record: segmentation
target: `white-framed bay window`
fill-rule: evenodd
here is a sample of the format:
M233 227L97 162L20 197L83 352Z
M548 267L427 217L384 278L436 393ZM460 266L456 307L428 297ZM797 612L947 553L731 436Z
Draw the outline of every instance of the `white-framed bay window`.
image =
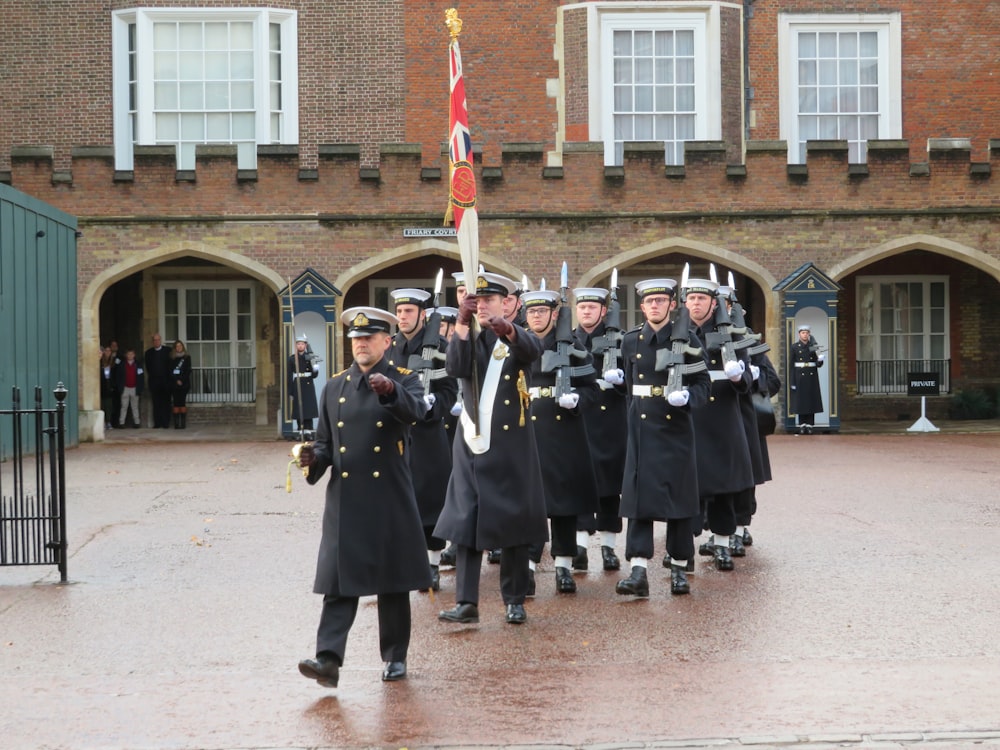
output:
M256 343L254 335L256 286L254 282L198 281L164 281L159 284L159 325L165 344L171 347L178 338L183 341L192 359L192 380L189 400L196 402L242 402L255 400Z
M906 392L907 372L939 372L942 393L949 388L950 337L949 332L949 281L948 276L914 275L910 276L860 276L857 280L857 319L856 340L859 371L858 393Z
M270 8L135 8L113 12L112 31L114 128L116 169L132 170L134 145L175 145L178 169L195 169L195 149L198 144L224 144L237 146L239 168L255 169L257 144L295 144L298 138L297 12Z
M719 8L716 4L700 6L697 2L680 8L650 3L618 3L600 3L593 11L590 26L590 49L600 52L589 56L590 104L590 128L593 139L604 142L605 166L623 164L623 144L627 142L660 142L664 145L666 165L683 165L685 142L691 140L717 140L721 138L721 85Z
M867 141L878 139L899 139L902 131L901 80L901 18L899 13L881 14L780 14L778 20L780 137L788 142L788 163L805 163L807 140L841 140L847 142L849 163L866 162Z

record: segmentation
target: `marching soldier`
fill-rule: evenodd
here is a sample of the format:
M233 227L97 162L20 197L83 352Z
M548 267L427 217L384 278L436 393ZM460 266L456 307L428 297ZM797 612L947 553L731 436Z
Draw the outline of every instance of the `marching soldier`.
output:
M598 506L597 488L583 414L594 407L597 396L596 376L589 351L574 347L569 308L559 311L560 323L556 323L559 295L554 291L531 291L521 294L529 330L541 340L544 350L542 357L533 363L530 411L541 465L546 510L551 526L551 553L554 559L556 590L560 593L576 593L576 587L571 568L576 549L577 516L583 514L592 517ZM532 562L539 563L542 549L541 545L532 549ZM547 360L551 352L557 362L556 366L548 366ZM565 361L558 365L559 354L565 354ZM583 356L575 358L570 353L571 349ZM566 386L560 391L560 380ZM573 358L579 365L569 364Z
M730 549L736 528L735 503L737 494L754 486L750 452L739 406L739 394L749 392L752 376L746 351L733 346L730 317L724 305L719 310L717 297L718 283L703 279L691 279L687 282L685 303L697 335L704 345L711 383L709 403L694 414L699 488L702 498L704 517L713 536L699 548L699 553L712 555L717 570L730 571L734 567Z
M625 388L629 394L626 459L620 513L628 520L625 555L631 566L630 575L616 584L617 594L645 597L649 594L647 567L654 550L653 521L667 521L667 550L671 565L671 594L690 593L686 570L694 555L694 540L699 520L699 494L693 416L706 402L710 386L697 337L692 334L683 310L677 321L669 321L669 313L675 306L675 281L668 279L649 279L635 284L646 323L624 335L622 350ZM604 379L619 380L617 373L607 372Z
M316 484L329 466L331 473L327 488L314 590L323 597L315 658L299 662L300 673L326 687L337 687L349 632L362 596L377 595L380 649L385 665L381 678L389 682L405 678L411 626L410 591L430 586L430 573L421 536L421 520L413 490L408 457L409 425L423 418L426 406L418 377L405 368L390 366L386 354L391 342L390 326L398 321L392 314L375 308L359 307L346 310L340 318L347 327L355 362L332 378L323 390L316 443L303 445L298 455L299 465L308 470L307 482Z
M583 411L599 494L599 508L597 513L578 518L577 551L573 564L575 570L588 570L587 550L588 536L596 531L601 535L602 566L605 571L619 570L620 562L615 550L617 535L624 528L619 512L625 460L627 407L625 393L615 388L604 376L597 380L599 391L595 404ZM623 377L620 359L620 333L617 320L613 321L613 330L608 324L608 290L597 288L576 288L574 292L578 325L575 334L577 341L593 355L597 373L611 372L613 380Z
M818 351L819 347L812 335L810 325L798 325L798 339L790 348L791 374L791 412L798 415L799 431L803 434L812 434L815 422L815 414L823 411L823 406L818 369L824 365L825 354Z
M444 370L444 354L446 343L435 326L435 331L426 325L425 306L431 295L423 289L404 288L390 291L399 324L388 353L390 365L401 366L414 371L422 380L427 411L423 418L413 424L411 430L410 464L414 487L425 535L432 580L431 588L436 591L440 588L439 563L446 542L432 534L443 504L451 468L451 446L443 421L457 398L458 387L455 379L447 376Z
M439 620L461 623L478 622L479 582L482 550L501 548L500 577L501 592L506 608L506 622L519 625L527 620L524 605L529 583L529 545L545 543L547 532L541 473L531 420L527 418L531 365L542 355L542 345L538 338L504 318L505 301L514 289L514 281L497 274L479 273L475 287L461 303L455 332L447 352L447 372L461 381L463 408L453 450L453 467L445 503L434 534L456 543L456 607L440 612ZM482 330L472 338L470 328L474 314Z

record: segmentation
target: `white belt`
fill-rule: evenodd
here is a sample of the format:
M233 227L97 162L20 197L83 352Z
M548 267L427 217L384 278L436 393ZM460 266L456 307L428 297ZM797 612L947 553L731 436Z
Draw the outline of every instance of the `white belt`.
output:
M709 370L708 372L711 381L730 380L723 370Z
M808 367L816 367L816 363L812 362L794 362L795 367L803 368Z
M554 387L546 386L544 387L532 387L527 390L531 398L532 399L554 397L556 395Z
M639 397L666 397L665 387L661 385L647 386L649 385L632 385L632 395Z
M602 391L607 390L614 389L614 385L610 383L602 378L598 378L596 382L599 387Z

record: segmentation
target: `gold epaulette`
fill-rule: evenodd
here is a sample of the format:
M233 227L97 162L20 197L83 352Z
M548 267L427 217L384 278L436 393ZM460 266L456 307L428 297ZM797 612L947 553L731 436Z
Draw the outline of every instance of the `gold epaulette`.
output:
M397 365L396 369L400 374L404 375L408 375L413 374L413 371L404 367L398 367Z
M345 369L335 373L330 376L332 380L333 379L337 378L343 375L347 372L349 368L345 368Z

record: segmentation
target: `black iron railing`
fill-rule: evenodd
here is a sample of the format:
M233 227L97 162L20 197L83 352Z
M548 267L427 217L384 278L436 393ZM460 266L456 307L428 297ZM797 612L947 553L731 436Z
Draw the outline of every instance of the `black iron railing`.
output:
M908 387L908 373L938 373L939 391L942 395L951 393L950 359L919 359L917 360L897 360L857 361L857 391L858 395L873 394L906 394Z
M188 395L188 401L196 403L242 403L255 401L256 387L255 367L215 368L202 368L194 367L191 373L191 389Z

